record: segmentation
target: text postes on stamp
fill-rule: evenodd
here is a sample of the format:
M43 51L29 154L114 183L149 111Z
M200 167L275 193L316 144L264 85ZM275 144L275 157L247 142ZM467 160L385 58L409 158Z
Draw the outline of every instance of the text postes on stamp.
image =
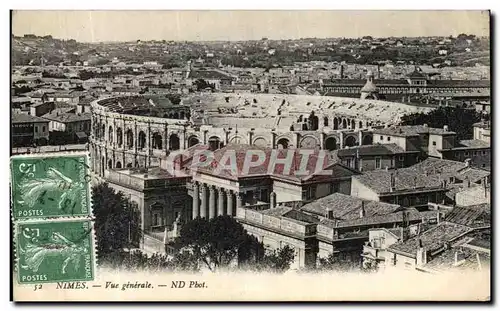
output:
M16 235L18 267L18 280L20 284L42 283L72 281L94 281L94 267L95 260L94 256L92 223L88 220L79 220L77 221L54 221L32 222L22 222L17 225Z
M33 218L44 218L66 216L90 216L90 199L88 159L86 154L57 156L48 155L33 157L16 156L11 159L12 193L13 216L14 220Z

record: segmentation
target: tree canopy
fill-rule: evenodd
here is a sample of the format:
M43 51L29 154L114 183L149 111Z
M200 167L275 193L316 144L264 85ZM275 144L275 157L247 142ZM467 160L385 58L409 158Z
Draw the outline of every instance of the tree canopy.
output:
M137 208L121 192L117 192L106 183L103 183L93 187L92 196L93 211L95 218L95 228L97 243L98 258L105 261L107 256L115 252L121 252L126 248L137 247L141 236L140 226Z
M473 136L473 124L481 121L482 115L474 110L452 107L440 107L428 113L415 113L408 115L402 117L401 124L404 125L417 125L426 124L430 127L439 128L443 128L446 124L450 130L456 132L458 140L471 139Z

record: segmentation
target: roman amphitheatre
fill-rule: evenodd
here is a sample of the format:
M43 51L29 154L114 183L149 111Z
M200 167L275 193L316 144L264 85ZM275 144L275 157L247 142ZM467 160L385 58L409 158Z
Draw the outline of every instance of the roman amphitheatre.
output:
M179 105L173 105L166 97L144 95L106 98L97 100L92 103L92 115L93 133L90 145L93 170L103 175L105 169L128 167L144 167L159 166L160 160L175 150L184 150L199 144L208 145L212 149L218 149L230 143L247 144L275 148L315 148L333 150L359 145L373 144L372 129L376 127L385 127L398 124L403 115L419 112L428 112L434 108L413 106L402 103L384 101L373 99L361 99L323 96L303 95L215 93L203 93L194 95L185 95Z

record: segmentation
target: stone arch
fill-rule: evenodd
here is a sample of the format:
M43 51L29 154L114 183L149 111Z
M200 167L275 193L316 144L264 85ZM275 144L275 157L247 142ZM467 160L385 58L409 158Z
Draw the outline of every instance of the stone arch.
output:
M108 133L108 141L111 143L113 143L113 130L112 126L109 126Z
M256 137L253 142L253 145L261 147L267 147L268 143L266 139L263 137Z
M162 135L158 132L154 132L152 138L152 148L155 149L162 149L163 145L162 147L163 140L162 142Z
M338 118L335 117L333 121L333 129L335 130L339 129L339 122Z
M325 149L331 151L337 149L337 139L335 137L331 137L331 136L326 138L324 143Z
M199 144L199 138L195 135L193 135L188 138L188 147L191 147L195 145Z
M353 118L351 121L351 129L355 129L356 127L356 122Z
M329 120L327 116L326 115L323 119L324 126L329 126Z
M283 137L283 138L278 139L277 144L277 149L288 149L288 148L290 144L290 140L286 138Z
M119 126L116 131L117 141L118 148L119 147L121 147L123 143L123 133L121 128Z
M134 135L132 130L130 129L129 128L126 132L126 144L128 149L132 149L134 145Z
M141 130L138 135L138 149L144 149L146 144L146 134Z
M311 130L317 130L319 126L319 119L315 114L313 110L309 116L308 121L310 131Z
M237 135L232 136L229 140L230 143L241 144L246 144L247 142L245 138L237 134Z
M174 133L175 134L171 134L169 138L169 150L179 150L180 148L180 139L178 135Z
M344 118L342 121L342 128L345 128L343 129L347 128L347 119Z
M345 146L351 147L357 145L356 138L353 136L347 136L345 139Z
M316 148L319 144L319 142L317 138L309 135L302 138L300 142L300 148L312 149Z
M222 148L223 144L221 138L217 136L210 136L208 140L209 149L212 151Z
M362 145L369 145L373 144L373 136L371 135L365 135L362 140Z
M361 121L359 121L359 127L360 129L363 128L363 122Z
M122 165L120 161L117 161L115 165L115 166L117 169L121 169L122 167Z

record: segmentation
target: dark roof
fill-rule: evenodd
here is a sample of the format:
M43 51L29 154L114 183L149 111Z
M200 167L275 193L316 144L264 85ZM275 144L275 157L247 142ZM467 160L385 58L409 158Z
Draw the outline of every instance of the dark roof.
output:
M377 215L385 215L394 212L401 207L398 205L375 201L366 200L351 196L339 193L335 193L316 200L301 207L301 210L325 217L328 210L333 211L333 218L345 220L360 218L359 217L362 205L364 204L365 216L369 217Z
M490 80L431 80L427 79L427 87L438 87L436 88L445 87L479 87L486 88L491 87ZM330 81L326 80L323 85L327 87L330 86L355 86L362 87L366 82L366 80L360 79L331 79ZM378 87L386 86L409 86L407 79L377 79L374 81Z
M32 116L28 114L20 113L13 113L11 118L13 124L20 123L45 123L49 122L49 121L43 118L36 116Z
M449 130L445 130L440 128L433 128L423 125L408 125L406 126L394 126L386 128L376 129L372 130L374 134L381 134L386 135L406 137L415 136L422 134L450 135L457 133Z
M472 148L489 148L491 143L476 139L471 139L473 140L462 140L458 143L462 146Z
M229 144L223 148L217 150L213 153L214 157L211 161L210 165L199 167L198 171L203 173L214 174L221 177L231 179L236 179L244 177L268 175L281 179L300 182L301 181L311 181L328 180L337 177L346 177L359 173L338 163L334 163L327 157L322 158L320 155L320 150L316 150L311 154L307 156L308 161L306 165L305 172L301 171L301 162L304 155L293 149L275 149L260 147L244 144ZM253 156L257 157L256 152L262 152L265 157L264 162L257 166L249 167L248 172L243 172L244 163L249 152L254 152ZM282 159L286 158L290 152L293 153L292 162L289 173L284 171L285 166L282 164L276 164L273 171L268 172L268 168L273 166L269 164L273 156ZM236 166L232 166L233 169L229 169L232 154L236 155ZM316 172L319 166L324 170L332 170L327 175L325 171ZM216 169L220 165L225 165L225 168ZM227 162L221 163L222 159ZM317 164L318 161L323 163Z
M50 113L49 113L42 116L43 118L49 120L64 123L83 121L90 121L91 119L91 113L57 113L59 112L53 113L54 112Z
M341 149L336 152L337 157L342 157L355 156L359 153L360 156L377 155L392 155L405 152L405 150L400 147L396 144L378 144L374 145L366 145L351 147L352 148Z
M189 74L189 78L194 79L232 79L232 77L228 75L218 71L214 70L198 70L194 71L190 71Z
M407 75L408 78L413 79L427 79L427 76L419 70L415 69L414 71Z
M377 215L369 217L358 218L354 218L350 220L342 220L337 222L337 228L347 227L368 226L372 226L386 224L390 224L399 223L403 222L403 213L406 211L400 211L396 212L383 215ZM437 219L438 211L432 211L420 212L415 209L409 209L407 212L407 221L413 221L425 219Z
M491 205L487 203L473 206L469 206L465 207L459 206L454 207L446 216L445 220L450 222L467 226L481 226L490 224L491 210Z
M441 222L441 223L417 236L411 238L405 241L394 244L387 249L406 253L415 257L419 246L419 239L422 243L422 246L429 252L433 252L443 247L445 243L451 242L471 230L469 227L457 224L446 222Z

